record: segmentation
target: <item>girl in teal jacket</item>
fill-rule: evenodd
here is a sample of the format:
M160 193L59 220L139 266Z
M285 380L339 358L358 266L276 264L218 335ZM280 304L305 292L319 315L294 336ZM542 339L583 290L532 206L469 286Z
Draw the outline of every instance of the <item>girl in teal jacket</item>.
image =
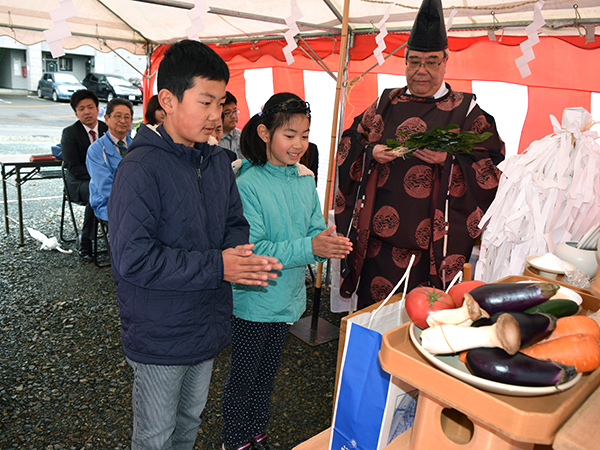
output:
M351 244L347 238L333 235L334 227L326 228L312 172L298 162L309 146L310 106L294 94L280 93L271 97L260 113L251 118L242 131L241 149L245 159L234 162L234 170L238 170L237 181L245 216L250 225L250 243L255 244L254 253L268 254L278 259L283 266L276 281L265 287L233 285L234 299L230 372L224 388L222 403L223 424L222 435L223 449L271 450L265 434L269 416L268 403L284 344L291 324L301 318L306 306L305 268L316 260L322 262L328 258L343 258L351 251Z

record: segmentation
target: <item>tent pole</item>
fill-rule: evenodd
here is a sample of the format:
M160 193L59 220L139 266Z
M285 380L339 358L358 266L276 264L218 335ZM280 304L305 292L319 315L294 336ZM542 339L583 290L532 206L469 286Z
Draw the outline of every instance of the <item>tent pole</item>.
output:
M337 78L333 72L329 69L325 63L302 37L303 36L299 36L299 40L306 46L308 50L304 49L301 45L298 46L306 55L316 63L325 71L329 74L331 78L337 82Z
M330 206L329 201L330 201L335 152L337 144L337 136L341 94L342 90L344 77L343 75L347 67L346 61L346 57L348 50L348 32L350 0L344 0L343 18L342 27L337 80L332 125L328 171L323 214L327 224L328 218L328 214ZM316 280L314 289L313 306L310 328L308 333L303 332L306 328L307 317L297 322L289 331L310 345L316 345L330 341L339 337L339 329L326 321L319 318L319 311L321 296L322 272L323 264L319 262L316 276Z

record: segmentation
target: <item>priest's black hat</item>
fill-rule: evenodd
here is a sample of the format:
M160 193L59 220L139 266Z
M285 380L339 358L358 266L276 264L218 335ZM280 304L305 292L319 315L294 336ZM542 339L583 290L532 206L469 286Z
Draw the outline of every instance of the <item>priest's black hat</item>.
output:
M408 49L417 51L426 52L442 51L448 47L447 33L445 27L442 5L441 0L423 0L407 43Z

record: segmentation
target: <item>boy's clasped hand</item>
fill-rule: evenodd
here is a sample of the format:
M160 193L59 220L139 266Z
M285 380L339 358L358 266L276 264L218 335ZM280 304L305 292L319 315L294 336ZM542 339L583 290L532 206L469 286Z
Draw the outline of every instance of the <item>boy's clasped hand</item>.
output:
M224 269L224 280L233 283L252 285L268 286L268 279L277 279L277 275L274 271L281 270L283 267L276 258L266 256L256 255L252 252L255 244L247 244L227 249L222 252Z

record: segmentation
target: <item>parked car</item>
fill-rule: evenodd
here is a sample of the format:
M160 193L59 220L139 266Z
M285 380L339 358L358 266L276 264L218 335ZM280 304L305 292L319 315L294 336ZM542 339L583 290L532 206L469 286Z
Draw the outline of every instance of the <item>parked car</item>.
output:
M67 73L48 72L43 74L42 78L38 81L37 94L39 98L43 98L45 96L51 97L53 101L57 102L60 100L69 100L74 92L78 90L85 89L85 87L73 74Z
M143 91L143 84L141 79L139 78L133 77L128 80L134 85L140 89L140 91Z
M110 101L116 97L124 98L129 100L134 104L138 104L142 102L142 95L141 91L125 78L117 75L93 73L88 73L81 83L87 88L95 92L98 98Z

